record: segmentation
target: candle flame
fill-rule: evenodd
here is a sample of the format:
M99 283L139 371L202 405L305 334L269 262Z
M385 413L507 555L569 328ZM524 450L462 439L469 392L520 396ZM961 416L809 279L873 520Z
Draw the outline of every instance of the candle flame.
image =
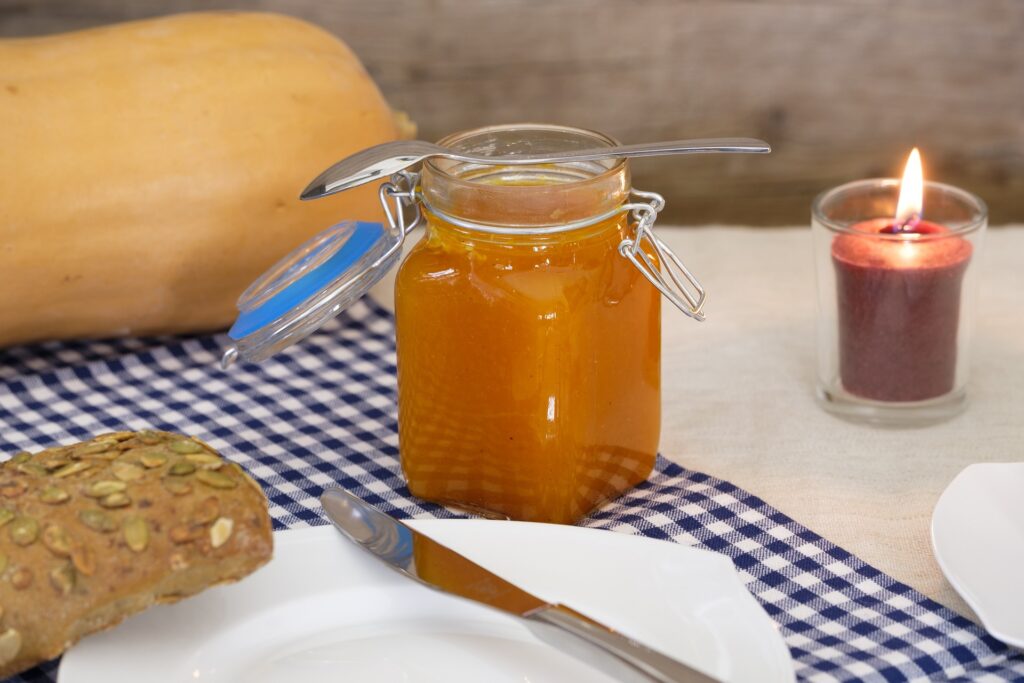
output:
M909 156L902 179L895 218L895 230L900 231L913 228L921 218L923 206L923 174L920 153L915 146Z

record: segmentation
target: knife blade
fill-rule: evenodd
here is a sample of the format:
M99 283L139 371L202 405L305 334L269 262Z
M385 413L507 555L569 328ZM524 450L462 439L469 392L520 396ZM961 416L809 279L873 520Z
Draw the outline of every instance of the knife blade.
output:
M342 534L398 572L431 588L482 604L521 619L534 635L548 644L619 680L627 682L692 683L719 683L714 679L689 666L645 646L564 605L549 603L527 592L434 540L371 506L352 494L339 488L325 490L319 499L327 515Z

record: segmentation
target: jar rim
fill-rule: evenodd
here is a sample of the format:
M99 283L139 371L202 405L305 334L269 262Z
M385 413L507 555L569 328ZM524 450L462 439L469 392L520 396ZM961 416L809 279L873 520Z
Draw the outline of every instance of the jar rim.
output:
M426 159L420 177L419 197L427 211L446 222L475 232L524 235L569 232L606 219L611 215L621 213L630 196L629 167L627 159L611 157L597 161L544 164L466 164L441 158ZM597 131L562 125L538 123L512 123L488 126L457 132L444 137L439 143L456 150L482 156L516 153L529 154L619 145L615 138ZM455 197L487 197L465 214L449 202ZM486 207L519 207L500 218ZM580 198L590 196L597 202L590 210L585 210ZM562 201L571 201L573 208L558 218Z
M863 236L869 236L873 239L896 241L905 241L910 238L905 234L867 233L861 230L856 230L852 225L832 219L825 214L824 207L829 201L842 194L854 191L875 188L898 191L901 184L900 178L872 178L849 182L826 190L817 195L811 205L812 218L826 228L835 233ZM982 228L987 222L987 206L981 198L974 194L952 185L935 181L927 180L924 184L925 189L939 191L949 195L971 210L971 218L941 234L927 235L915 235L915 241L925 241L938 240L970 234ZM886 218L886 216L876 216L873 218Z
M436 144L458 150L458 143L490 133L523 132L532 131L561 132L592 139L601 146L611 147L621 145L620 141L611 136L595 130L557 124L531 123L512 123L485 126L449 134L437 142ZM426 160L425 165L442 176L446 182L455 182L461 184L472 185L481 183L450 173L439 165L444 162L443 158L433 157ZM602 172L589 177L564 183L567 186L593 181L618 171L626 164L626 157L613 158L614 163ZM518 189L515 185L503 186L497 185L492 187L511 190ZM477 151L475 153L481 156L488 156Z
M544 123L508 123L469 129L446 135L436 142L440 145L459 150L458 143L490 133L527 132L531 131L560 132L594 140L598 146L614 147L623 144L615 138L597 130ZM424 165L446 182L467 187L484 184L476 180L458 175L442 167L445 162L443 158L436 157L425 160ZM599 173L577 180L571 180L559 184L567 188L593 182L599 182L608 176L621 172L627 163L627 158L612 158L612 164ZM522 185L488 185L486 190L501 193L514 193L522 190ZM473 153L483 157L488 155L479 151Z

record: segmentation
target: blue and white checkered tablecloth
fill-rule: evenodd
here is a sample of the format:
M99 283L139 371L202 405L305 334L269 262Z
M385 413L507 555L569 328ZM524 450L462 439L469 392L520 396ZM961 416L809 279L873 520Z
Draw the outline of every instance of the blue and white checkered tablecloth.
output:
M324 487L340 484L397 517L453 516L449 510L411 498L400 475L397 450L395 359L392 318L365 300L319 333L262 365L219 370L218 361L227 338L216 336L43 344L0 351L0 432L4 457L113 430L154 428L195 434L247 469L265 488L276 529L324 524L317 499ZM979 626L888 576L736 486L660 459L652 478L626 495L607 504L582 524L707 548L731 557L750 591L779 626L789 647L799 681L1024 681L1024 657L987 635ZM48 681L55 679L58 663L52 662L13 680Z

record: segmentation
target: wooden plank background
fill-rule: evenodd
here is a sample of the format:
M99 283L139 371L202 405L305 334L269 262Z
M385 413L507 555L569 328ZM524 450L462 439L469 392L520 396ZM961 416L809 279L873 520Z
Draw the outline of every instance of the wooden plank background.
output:
M1015 0L511 0L0 0L0 36L36 35L180 11L220 8L278 11L314 21L341 37L359 54L395 108L407 111L419 124L422 138L435 139L451 131L492 123L532 120L566 123L603 130L627 142L718 135L751 135L766 138L776 149L770 157L696 157L637 161L635 186L662 192L670 200L666 218L685 223L805 224L812 196L831 185L862 177L897 174L911 145L921 146L928 176L973 190L990 203L992 222L1024 222L1024 1Z

